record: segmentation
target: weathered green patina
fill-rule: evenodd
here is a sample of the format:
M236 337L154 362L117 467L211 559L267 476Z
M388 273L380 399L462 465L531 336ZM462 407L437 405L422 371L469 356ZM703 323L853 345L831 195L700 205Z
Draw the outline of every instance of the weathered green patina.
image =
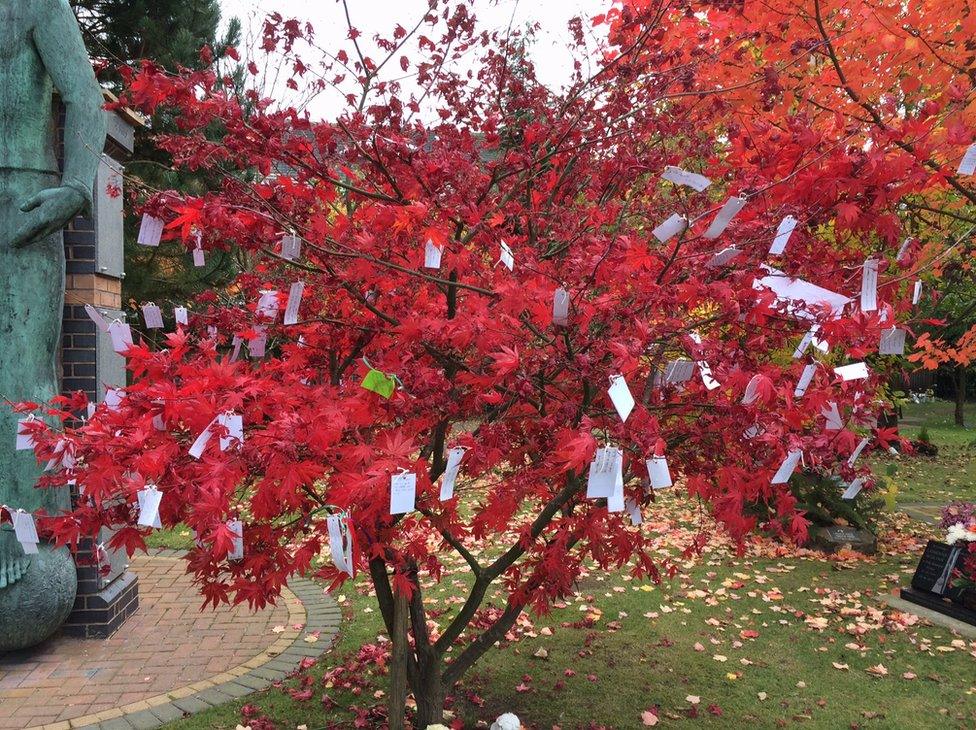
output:
M61 229L92 201L92 189L106 134L101 90L95 78L76 20L66 0L0 0L0 278L0 400L47 402L58 392L56 366L64 293L65 262ZM44 640L61 625L71 610L76 590L76 576L70 552L42 545L38 556L25 556L8 523L0 531L0 651L24 648ZM55 513L68 507L68 490L37 490L35 486L40 470L31 451L14 451L18 416L6 405L0 405L0 503L15 509ZM59 177L54 145L54 121L52 95L56 88L66 108L63 173Z

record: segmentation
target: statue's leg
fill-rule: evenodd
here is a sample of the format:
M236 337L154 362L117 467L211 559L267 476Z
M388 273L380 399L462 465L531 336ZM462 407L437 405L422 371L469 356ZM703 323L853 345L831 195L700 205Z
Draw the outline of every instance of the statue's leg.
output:
M33 194L56 183L52 177L37 173L0 171L0 348L0 437L0 503L12 508L33 512L43 508L50 514L69 508L68 489L35 489L41 471L33 452L15 450L17 422L23 416L15 413L6 402L32 401L45 405L59 391L56 367L63 307L65 266L62 233L57 233L22 249L14 249L7 243L24 218L19 206ZM0 533L0 589L18 582L26 573L32 559L25 555L7 522Z

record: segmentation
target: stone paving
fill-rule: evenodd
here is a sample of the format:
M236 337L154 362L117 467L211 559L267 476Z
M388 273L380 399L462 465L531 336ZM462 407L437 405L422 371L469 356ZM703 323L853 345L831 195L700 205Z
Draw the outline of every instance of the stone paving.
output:
M116 635L107 640L86 640L60 636L32 650L0 655L0 729L43 727L54 730L83 727L110 729L151 728L266 687L291 672L305 656L317 656L328 648L339 627L339 609L317 584L297 580L276 607L252 614L246 606L200 611L201 600L177 552L160 551L154 555L134 558L132 568L139 576L141 606Z

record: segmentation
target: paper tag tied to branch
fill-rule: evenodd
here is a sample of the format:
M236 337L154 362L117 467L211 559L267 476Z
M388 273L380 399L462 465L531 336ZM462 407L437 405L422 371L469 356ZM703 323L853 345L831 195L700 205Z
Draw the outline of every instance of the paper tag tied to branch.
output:
M553 302L552 321L555 326L567 326L569 322L570 297L568 291L564 288L560 287L554 291Z
M957 175L970 176L976 173L976 142L968 147L957 169Z
M508 243L503 240L500 243L500 258L498 263L502 264L511 271L513 271L515 262L514 254Z
M109 329L109 323L97 309L92 304L86 304L84 308L89 317L100 331L108 333Z
M174 315L176 323L183 325L188 325L188 310L186 307L178 306L174 310Z
M38 554L38 550L37 546L40 540L37 531L33 515L23 510L10 511L16 538L20 544L25 554Z
M237 519L231 519L226 524L232 535L232 547L227 556L228 561L238 561L243 560L245 555L243 531L243 524L241 520Z
M879 348L879 354L884 355L904 355L905 349L907 330L896 327L894 328L882 331Z
M142 312L147 329L162 329L164 325L160 308L151 302L142 306Z
M791 450L786 457L773 477L771 481L772 485L781 484L786 484L792 476L799 462L802 455L802 450Z
M282 238L281 245L281 257L290 261L295 261L301 257L302 241L298 236L292 235L286 235Z
M805 394L815 375L817 366L814 362L805 366L802 372L794 391L794 398L800 398Z
M672 487L673 483L666 456L656 456L646 460L646 465L650 482L652 489L664 489Z
M204 249L197 247L192 252L192 260L195 267L204 267L206 264L206 259Z
M327 526L329 538L331 558L338 571L345 573L351 577L355 577L355 572L353 552L353 539L350 521L345 514L330 514L327 519Z
M861 305L861 310L866 312L878 310L877 299L878 271L879 261L876 259L869 259L864 262L862 270Z
M15 446L15 450L20 451L33 451L36 445L29 425L37 421L35 415L31 415L26 418L19 420L17 430Z
M779 225L773 242L769 250L769 255L779 256L783 254L790 239L797 225L797 220L791 214L782 220Z
M260 298L257 307L257 315L273 321L276 320L279 309L278 292L275 290L262 290Z
M441 247L437 246L430 238L425 242L425 253L424 268L433 269L437 270L441 268L441 263L443 251Z
M688 224L687 219L678 214L674 214L656 227L651 234L662 243L666 242L676 235L680 234L686 229Z
M622 484L623 453L621 449L610 446L598 449L593 460L590 464L588 477L586 497L590 499L609 498L614 492L618 476Z
M730 197L719 211L708 228L703 235L705 239L714 239L719 237L725 230L732 220L745 206L747 202L746 198L736 197Z
M130 325L117 319L110 324L108 330L111 340L113 349L116 353L124 355L129 349L133 347L133 340Z
M297 281L292 284L290 288L288 300L285 311L283 322L284 325L294 325L298 323L299 310L303 297L305 285L303 281Z
M163 494L157 489L155 485L148 484L145 489L137 491L137 499L139 510L137 522L138 526L160 529L162 528L159 511Z
M446 501L453 498L455 486L463 458L465 454L465 449L459 447L451 449L448 453L446 464L440 491L440 501Z
M164 222L148 214L144 214L142 218L138 235L137 244L150 247L158 247L160 243L164 227Z
M701 174L690 172L675 166L667 166L662 176L662 178L676 185L680 185L689 187L701 193L711 185L711 180Z
M406 514L415 510L417 475L412 472L402 472L391 476L390 499L390 515Z
M611 376L611 384L608 390L608 394L622 421L625 422L631 413L635 405L635 400L623 375L617 375Z

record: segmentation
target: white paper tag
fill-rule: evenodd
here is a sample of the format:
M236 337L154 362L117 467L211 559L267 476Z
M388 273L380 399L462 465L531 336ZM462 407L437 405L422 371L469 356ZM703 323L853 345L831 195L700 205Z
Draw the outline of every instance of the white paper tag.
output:
M791 450L786 457L771 480L771 484L786 484L793 474L799 462L803 452L799 450Z
M20 544L25 554L38 554L38 550L37 546L39 540L33 515L22 510L18 510L10 513L13 524L16 538Z
M206 265L206 261L204 249L197 247L192 252L192 260L195 267L203 267Z
M652 235L662 243L666 242L676 235L681 233L688 227L687 219L678 214L672 214L669 218L659 225L652 231Z
M834 368L836 374L842 378L845 382L855 380L864 379L869 377L869 372L866 363L860 362Z
M715 254L706 264L706 268L713 268L723 266L729 263L738 257L743 251L733 247L728 247Z
M817 365L814 363L806 365L799 379L794 391L794 398L800 398L804 395L813 379L816 372Z
M449 451L440 491L440 501L446 501L453 498L456 481L465 452L464 448L454 448Z
M228 430L228 435L220 438L220 447L221 451L226 451L233 446L243 443L244 439L243 422L243 416L232 412L228 412L219 415L216 419L216 422Z
M763 265L768 275L756 280L753 285L756 289L768 289L775 294L777 301L786 303L790 314L801 319L813 319L820 315L820 311L813 312L810 306L815 306L819 309L827 308L834 319L841 316L850 298L803 280L791 277L779 270Z
M722 386L712 375L712 372L709 364L705 361L698 361L697 363L702 381L706 388L709 392Z
M298 320L299 309L302 301L305 285L303 281L297 281L291 285L283 321L283 325L292 325L297 324Z
M801 340L793 354L793 358L797 359L803 356L808 347L812 344L819 350L824 353L829 352L829 346L827 342L819 339L816 336L820 329L820 324L814 324Z
M109 328L109 324L98 310L90 304L86 304L84 308L88 316L96 325L98 329L104 332L108 332Z
M896 261L901 264L911 244L912 240L911 238L906 238L903 242L896 256Z
M590 499L610 498L616 488L616 484L619 477L622 483L623 453L619 448L608 446L597 450L594 460L590 464L588 477L586 497Z
M632 498L628 497L625 501L625 508L634 526L638 526L643 523L642 515L639 504Z
M833 402L828 402L827 406L821 410L821 414L826 420L825 430L843 430L844 424L837 403Z
M391 490L390 515L405 514L414 511L415 506L417 475L411 472L391 475Z
M761 376L757 374L748 383L741 402L744 405L750 405L758 399L759 395L759 385L762 380Z
M274 290L262 290L257 309L257 314L271 320L276 320L279 309L278 292Z
M622 463L621 468L616 471L613 488L610 494L607 498L607 510L611 513L621 512L625 509L624 488L622 470Z
M652 489L663 489L672 487L673 483L666 456L657 456L646 460L646 465Z
M198 436L189 449L189 455L195 459L200 459L207 445L212 437L212 433L211 428L217 423L218 419L214 418Z
M18 424L16 437L15 450L20 451L33 450L36 444L31 434L27 428L27 424L33 423L36 419L34 415L31 415L26 418L18 420Z
M174 308L174 314L175 320L177 324L188 325L188 311L186 307L179 306Z
M852 468L863 451L871 441L871 437L863 437L847 461L847 465Z
M797 225L797 221L792 215L788 215L780 222L773 242L769 250L770 255L778 256L783 254L790 239Z
M162 414L155 414L152 420L152 424L155 429L159 431L163 432L167 431L164 418Z
M976 173L976 142L968 147L957 169L957 174L960 175L970 176Z
M499 262L505 266L511 271L513 271L515 261L513 252L509 245L503 240L500 242L500 257Z
M125 354L133 345L133 341L130 326L126 323L119 320L115 320L109 326L109 333L114 351L119 354Z
M232 351L230 359L230 362L234 362L239 359L243 340L240 336L234 335L232 342Z
M681 168L673 166L667 166L662 176L664 180L671 182L676 185L681 185L693 188L698 192L702 192L711 185L710 179L700 174L686 171Z
M293 235L287 235L282 238L281 245L281 257L287 260L292 261L299 259L301 255L302 243L301 239L297 236Z
M744 431L742 435L746 440L750 440L761 434L763 431L759 424L755 424Z
M147 485L146 488L137 492L137 498L139 509L139 514L137 522L139 526L161 529L161 524L159 514L159 509L162 497L162 493L153 485Z
M692 360L676 360L668 362L665 372L665 382L669 384L678 384L687 382L692 376L694 372L695 364Z
M861 310L866 312L877 310L877 295L878 265L879 263L877 259L867 259L864 264L862 270L861 305Z
M238 519L232 519L226 523L228 527L233 535L233 545L227 556L228 561L236 561L243 560L244 554L243 523Z
M853 480L842 495L842 500L852 500L862 491L864 484L863 478L858 477Z
M348 574L351 578L353 575L351 538L348 532L348 528L342 516L337 514L328 515L327 523L330 545L330 552L334 564L339 571Z
M743 209L747 202L746 199L739 197L730 197L719 211L708 228L703 235L705 239L714 239L719 237L724 231L735 216Z
M625 378L621 375L616 375L611 377L611 384L608 390L608 394L622 421L626 422L635 405L635 402Z
M896 327L888 330L883 330L881 335L879 349L879 354L884 355L904 355L907 331L900 328Z
M142 306L142 312L147 329L160 329L164 327L163 321L160 308L153 303L148 303Z
M916 280L914 287L912 299L912 304L917 305L920 301L922 293L922 280Z
M442 249L435 244L431 239L427 239L425 246L425 256L424 267L431 269L441 269Z
M268 336L265 327L261 326L255 326L254 329L256 333L255 337L248 340L248 352L250 357L257 358L261 358L265 356Z
M165 222L150 215L145 214L142 219L138 235L137 242L140 245L152 247L157 247L160 242Z
M125 389L117 388L107 387L104 394L103 402L108 410L115 412L118 411L126 395Z
M567 326L569 319L569 312L570 300L568 291L561 287L554 291L552 319L554 325L561 326Z

